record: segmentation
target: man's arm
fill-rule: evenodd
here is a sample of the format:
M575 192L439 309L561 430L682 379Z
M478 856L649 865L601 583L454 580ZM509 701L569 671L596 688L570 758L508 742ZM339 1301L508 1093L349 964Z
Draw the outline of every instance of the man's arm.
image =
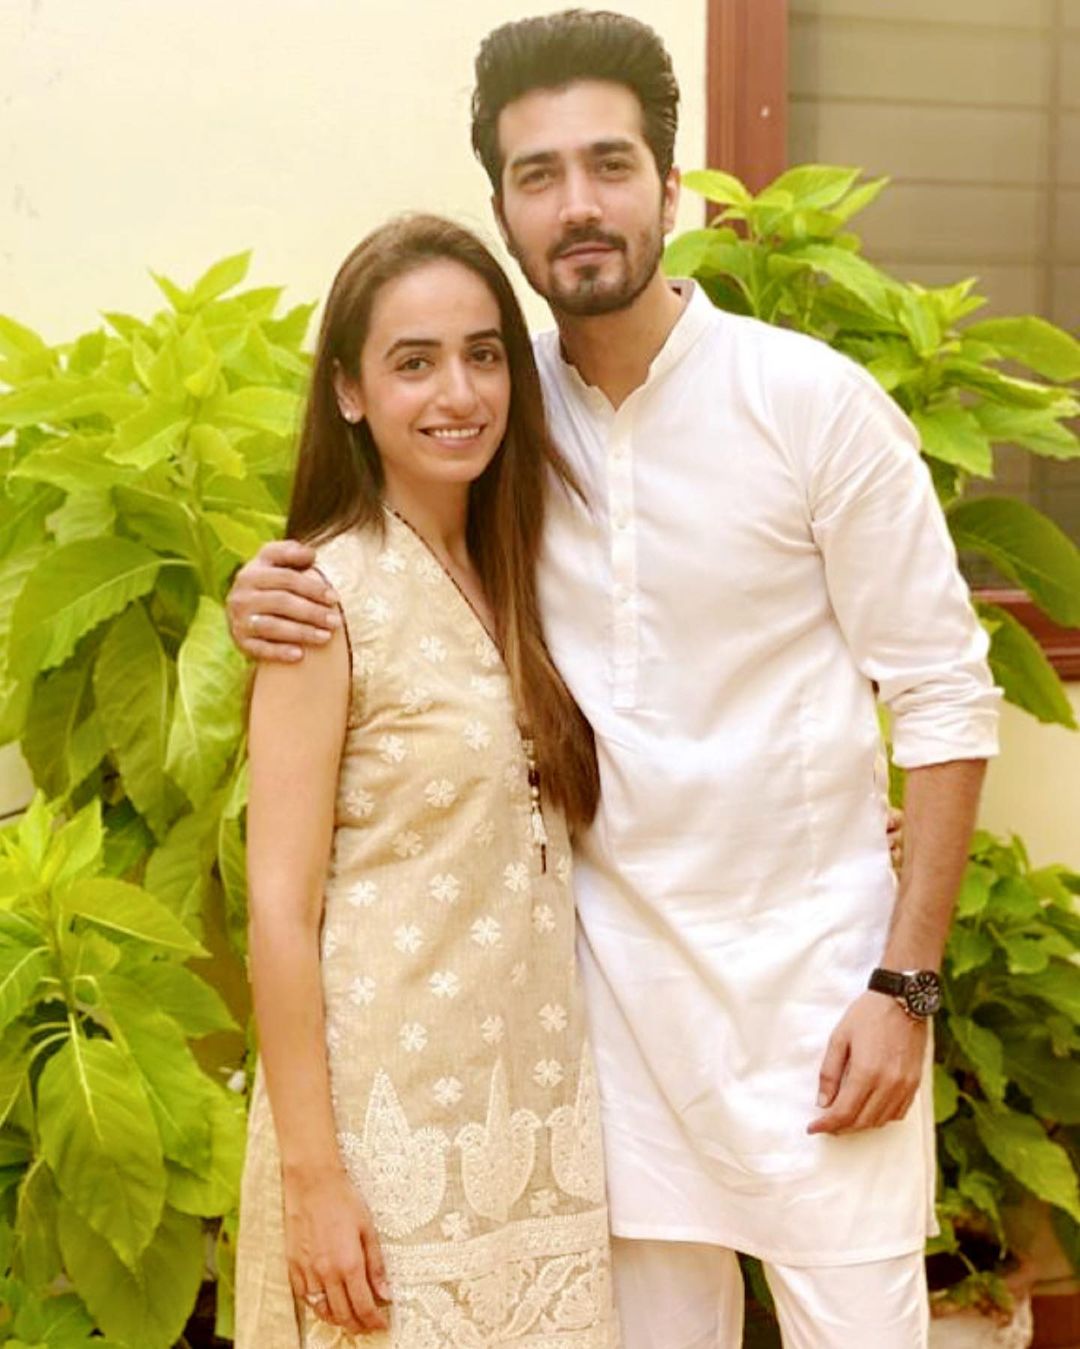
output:
M295 662L301 660L304 646L324 646L340 623L336 594L314 567L315 553L311 548L291 540L267 543L237 574L226 601L230 631L234 642L247 657L264 662Z
M893 758L906 772L904 861L894 919L877 963L891 970L938 969L965 863L986 758L996 752L996 714L999 697L986 666L987 637L975 617L912 425L866 372L848 366L835 386L808 441L808 493L814 537L822 556L830 603L857 666L875 684L892 714ZM928 1028L909 1018L891 996L867 990L855 999L834 1030L823 1058L818 1104L823 1111L809 1126L811 1132L838 1132L875 1126L902 1117L911 1102L924 1064Z
M904 857L898 902L880 965L891 970L939 969L957 892L965 867L985 766L983 759L936 764L909 770L905 786ZM825 1109L809 1126L809 1133L837 1133L875 1127L905 1116L921 1079L928 1028L907 1015L890 996L867 990L852 1004L830 1037L820 1075L818 1105Z

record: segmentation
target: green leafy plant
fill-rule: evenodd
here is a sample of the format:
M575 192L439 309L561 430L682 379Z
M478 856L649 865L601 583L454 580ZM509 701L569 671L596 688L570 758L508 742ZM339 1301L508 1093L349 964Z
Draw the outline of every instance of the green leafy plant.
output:
M860 169L805 164L787 171L755 196L732 176L714 169L688 173L683 181L721 209L710 227L676 236L664 254L669 273L695 277L718 307L817 336L866 367L914 422L957 548L983 556L1059 624L1080 627L1080 550L1047 518L1022 500L1000 496L962 496L971 480L993 478L993 446L1008 443L1054 459L1080 456L1080 443L1066 422L1080 411L1072 385L1080 376L1080 343L1064 331L1035 316L968 321L985 302L970 278L946 287L927 288L895 278L862 256L859 238L847 228L853 217L876 199L888 180L860 181ZM1007 698L1042 720L1075 728L1075 715L1056 675L1029 633L1005 609L977 601L977 608L991 635L991 667Z
M218 262L188 291L156 276L171 306L148 320L107 313L108 327L54 348L11 319L0 319L0 378L10 389L0 399L0 743L17 738L37 784L53 798L76 807L99 796L110 853L145 871L145 884L183 918L200 913L217 884L223 888L233 932L242 939L244 896L240 819L244 789L240 756L245 665L229 639L222 601L235 567L280 531L291 465L292 441L309 364L299 351L313 307L305 304L275 318L280 289L236 290L247 274L247 254Z
M0 1139L7 1204L13 1227L11 1272L23 1291L14 1303L14 1325L62 1318L84 1333L95 1325L129 1349L168 1349L182 1331L204 1274L203 1218L228 1213L236 1203L243 1138L243 1102L200 1069L188 1041L235 1025L220 995L188 967L187 961L207 954L189 924L146 889L111 874L99 802L94 799L63 824L39 794L18 824L0 833ZM73 1293L50 1297L61 1271Z
M999 1271L1012 1245L1006 1216L1027 1193L1053 1206L1066 1230L1080 1232L1080 1194L1075 1156L1080 1113L1080 1083L1073 1067L1080 1044L1080 912L1080 876L1060 866L1033 869L1019 839L1005 843L981 832L975 839L943 965L944 1005L936 1026L935 1111L938 1128L940 1179L938 1211L943 1233L930 1244L932 1275L954 1303L1008 1305Z

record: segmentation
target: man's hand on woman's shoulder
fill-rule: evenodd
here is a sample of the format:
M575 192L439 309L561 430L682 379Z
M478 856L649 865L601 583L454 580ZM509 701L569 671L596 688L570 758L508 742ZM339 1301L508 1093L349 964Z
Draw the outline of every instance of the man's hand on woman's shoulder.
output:
M255 557L239 570L225 603L232 639L247 657L260 661L296 662L303 658L303 646L323 645L341 622L336 594L314 566L315 550L294 540L266 543Z

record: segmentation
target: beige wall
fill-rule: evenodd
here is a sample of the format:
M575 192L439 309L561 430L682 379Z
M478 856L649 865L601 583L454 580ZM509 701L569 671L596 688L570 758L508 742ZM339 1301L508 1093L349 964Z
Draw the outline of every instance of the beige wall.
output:
M981 826L1003 835L1016 833L1023 839L1035 864L1063 863L1080 872L1080 734L1059 727L1043 726L1011 706L1005 707L1001 727L1001 755L990 766L984 790L981 813ZM1080 682L1067 686L1076 717L1080 722Z
M324 294L337 263L364 232L392 212L415 207L440 211L493 236L486 181L467 144L473 54L484 33L503 20L566 7L541 0L249 0L1 0L0 25L0 308L59 340L94 324L99 307L144 311L159 300L147 266L184 281L220 255L254 246L259 283L287 282L294 302ZM684 102L679 152L683 164L699 168L704 160L704 44L706 0L619 0L621 9L654 24L666 40L680 76ZM700 224L700 207L688 199L683 223ZM530 318L543 322L543 307L530 296Z

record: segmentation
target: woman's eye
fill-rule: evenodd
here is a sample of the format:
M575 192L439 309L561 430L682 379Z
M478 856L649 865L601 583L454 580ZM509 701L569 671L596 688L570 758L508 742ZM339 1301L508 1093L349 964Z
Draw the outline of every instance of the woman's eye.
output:
M493 347L476 348L472 354L472 359L477 363L483 365L494 365L499 363L502 359L502 353L500 349Z
M399 371L410 373L417 372L425 368L428 364L427 358L420 356L412 356L404 360L398 367Z

